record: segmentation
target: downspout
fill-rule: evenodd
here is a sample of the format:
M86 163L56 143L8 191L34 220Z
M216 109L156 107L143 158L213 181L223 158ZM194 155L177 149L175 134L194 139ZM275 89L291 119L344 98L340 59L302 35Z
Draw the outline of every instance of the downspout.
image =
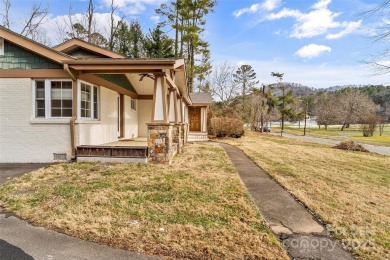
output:
M64 70L69 74L73 81L72 96L72 102L73 100L72 109L72 117L69 123L70 131L71 151L71 158L72 160L76 159L76 149L75 130L75 123L77 116L77 105L76 107L77 101L77 79L70 69L68 64L64 64Z

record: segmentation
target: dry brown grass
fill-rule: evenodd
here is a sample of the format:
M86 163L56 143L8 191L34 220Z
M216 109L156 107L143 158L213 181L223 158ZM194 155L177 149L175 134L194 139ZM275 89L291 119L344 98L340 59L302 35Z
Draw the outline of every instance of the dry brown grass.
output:
M0 187L0 204L20 216L38 225L48 227L70 235L120 248L161 256L168 259L288 259L286 252L265 224L249 197L238 176L222 148L215 144L192 144L186 146L186 152L182 155L176 156L172 166L128 164L110 164L88 163L60 164L36 171L13 180Z
M390 259L390 204L389 200L390 188L390 157L375 154L337 150L328 146L308 143L306 142L248 132L242 139L227 139L223 141L235 145L241 149L287 189L303 202L321 218L326 222L333 235L338 238L362 259Z

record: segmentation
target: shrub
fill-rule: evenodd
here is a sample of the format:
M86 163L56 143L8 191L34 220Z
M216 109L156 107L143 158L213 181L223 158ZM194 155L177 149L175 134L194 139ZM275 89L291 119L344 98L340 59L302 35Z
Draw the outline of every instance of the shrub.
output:
M243 121L239 119L235 118L223 117L216 117L211 119L211 127L213 134L217 136L218 137L240 137L243 135L244 131L243 127L244 125Z
M379 120L381 119L376 115L374 114L368 114L362 119L362 123L361 127L363 134L364 137L369 137L373 136L374 133Z
M363 145L358 144L351 140L349 141L344 141L339 143L338 145L334 146L334 148L344 150L354 151L369 152L369 151L362 146Z

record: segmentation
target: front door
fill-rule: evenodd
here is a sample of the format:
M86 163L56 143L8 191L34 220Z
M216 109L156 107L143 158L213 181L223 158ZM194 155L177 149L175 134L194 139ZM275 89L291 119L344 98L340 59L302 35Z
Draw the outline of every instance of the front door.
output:
M201 109L199 108L190 108L189 111L189 117L190 131L200 132L201 130Z

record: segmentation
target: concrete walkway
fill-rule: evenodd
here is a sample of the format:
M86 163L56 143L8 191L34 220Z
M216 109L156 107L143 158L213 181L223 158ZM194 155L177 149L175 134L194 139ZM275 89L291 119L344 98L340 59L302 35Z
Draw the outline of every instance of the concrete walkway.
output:
M280 240L285 246L289 254L292 258L305 259L333 259L338 260L349 259L353 259L350 254L343 250L338 241L330 237L324 226L317 221L315 217L306 210L304 206L297 201L285 190L267 174L251 160L239 149L230 145L221 143L221 145L226 151L257 207L261 212L273 232L278 235Z
M0 259L15 259L22 260L26 259L53 260L89 259L104 260L121 259L132 260L132 259L148 260L159 259L156 257L148 256L134 252L116 249L110 247L89 242L40 227L36 227L5 212L0 207ZM43 166L47 166L47 164L0 164L0 185L8 179L18 176L30 171L35 170Z
M326 138L322 138L310 136L295 135L286 133L283 133L283 137L311 142L314 143L324 144L329 145L336 145L340 143L340 141ZM373 153L378 153L378 154L390 156L390 147L375 145L365 144L361 143L361 145L369 151ZM276 136L280 136L280 133L272 132L274 133L269 133Z

